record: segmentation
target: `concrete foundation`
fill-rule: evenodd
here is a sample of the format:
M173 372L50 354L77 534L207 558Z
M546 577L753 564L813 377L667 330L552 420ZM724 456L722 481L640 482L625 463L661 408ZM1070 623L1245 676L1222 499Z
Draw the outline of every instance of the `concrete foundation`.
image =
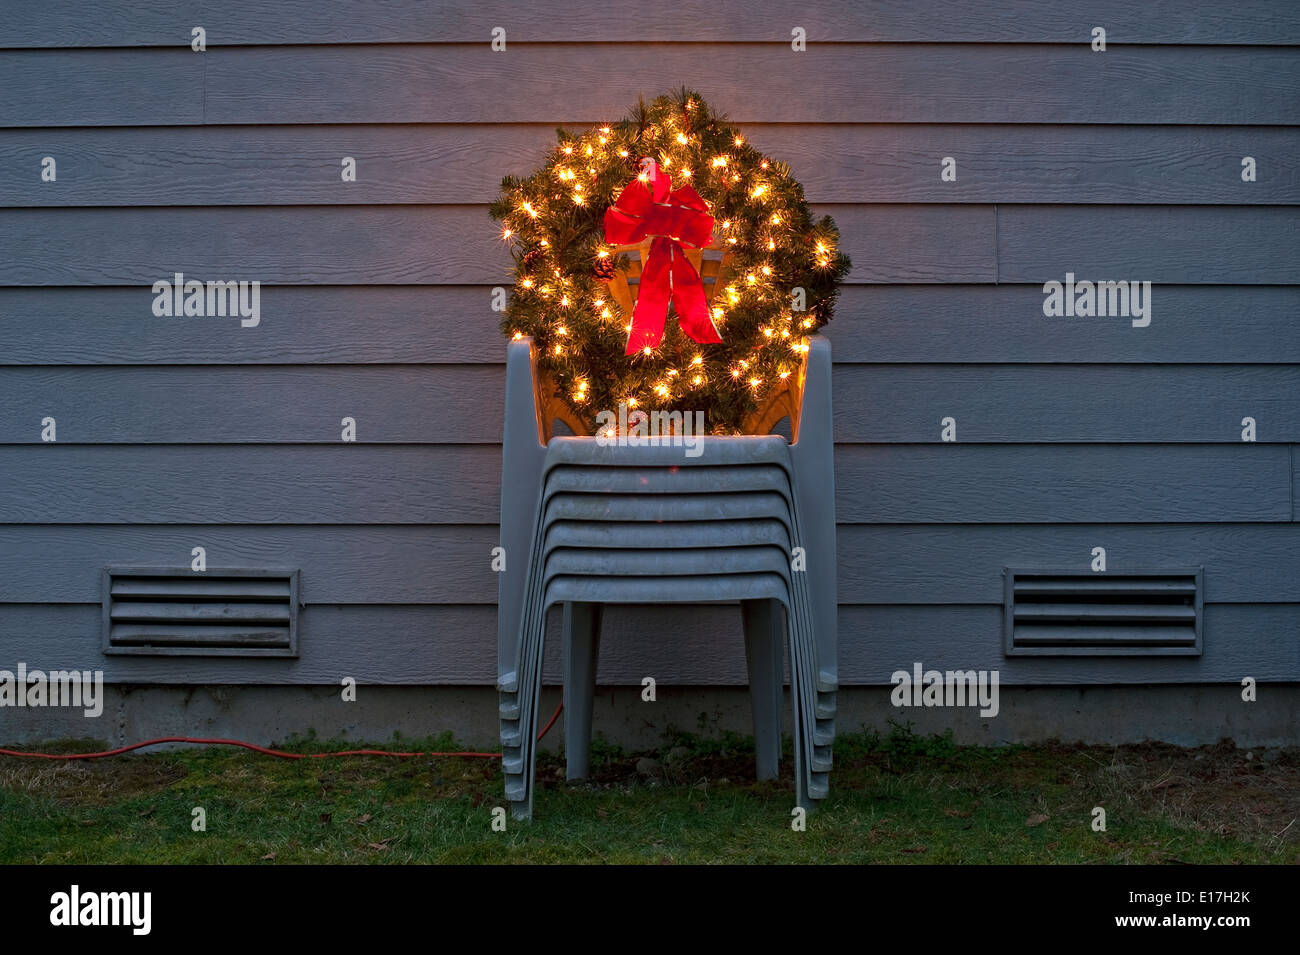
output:
M359 686L355 702L343 702L339 687L204 686L186 687L105 685L103 714L93 719L72 708L0 708L0 743L25 743L72 738L101 740L116 746L162 736L226 737L267 744L314 732L317 737L388 743L396 732L411 739L451 732L459 743L497 749L496 692L491 687L429 687ZM952 732L958 743L988 745L1049 740L1109 744L1154 740L1193 747L1229 738L1242 747L1300 746L1300 685L1260 685L1257 702L1243 702L1238 686L1002 687L998 716L983 719L976 708L892 706L889 687L854 687L840 690L838 729L842 734L870 730L887 733L891 723L910 723L917 734ZM643 702L640 687L604 687L597 695L593 732L627 749L655 749L671 727L713 737L727 731L748 735L751 729L747 691L744 687L690 688L658 687L656 702ZM541 705L543 724L560 700L559 688L546 688ZM543 742L543 749L559 749L563 738L563 717Z

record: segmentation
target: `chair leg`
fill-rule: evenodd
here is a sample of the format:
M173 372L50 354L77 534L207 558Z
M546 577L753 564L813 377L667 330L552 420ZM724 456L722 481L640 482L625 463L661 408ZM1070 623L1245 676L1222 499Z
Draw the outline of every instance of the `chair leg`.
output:
M565 746L566 750L566 779L571 780L584 779L589 773L591 735L595 685L603 604L587 602L565 602L563 612Z
M756 756L756 775L759 780L776 779L779 773L781 730L784 628L783 609L779 601L770 598L741 601L753 721Z

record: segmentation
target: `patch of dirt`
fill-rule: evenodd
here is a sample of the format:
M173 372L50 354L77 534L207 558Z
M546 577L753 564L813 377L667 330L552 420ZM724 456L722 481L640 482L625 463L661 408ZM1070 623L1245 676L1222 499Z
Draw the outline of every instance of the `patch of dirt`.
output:
M1295 845L1300 837L1300 814L1300 749L1238 749L1229 739L1212 746L1184 749L1157 742L1116 748L1105 771L1114 777L1113 786L1136 806L1159 811L1174 822L1182 821L1205 832L1251 836L1279 848L1284 844Z
M89 761L56 761L0 758L0 788L53 798L66 805L97 806L137 797L165 789L189 773L184 766L155 757L134 757L130 755Z

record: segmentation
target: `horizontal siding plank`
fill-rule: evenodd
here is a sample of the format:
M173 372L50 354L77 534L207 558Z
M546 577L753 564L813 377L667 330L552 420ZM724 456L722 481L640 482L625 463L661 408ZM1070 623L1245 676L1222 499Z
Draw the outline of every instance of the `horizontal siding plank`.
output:
M491 568L491 549L499 544L496 525L430 526L288 526L284 527L213 525L98 526L46 525L26 527L0 526L0 602L97 603L100 599L102 569L109 566L189 567L194 546L205 547L209 573L228 568L300 568L300 599L304 604L329 603L401 604L496 603L498 578ZM345 492L361 496L361 489L347 488Z
M38 448L0 447L0 473L6 474L6 486L0 490L0 522L31 524L62 523L164 524L194 522L232 524L470 524L494 522L499 518L501 459L499 446L392 447L380 449L341 445L332 448L303 446L89 447L50 445Z
M864 48L851 44L825 44L796 55L788 45L698 44L654 47L643 54L653 57L657 75L691 77L691 86L734 121L803 122L808 119L808 72L816 71L817 119L824 122L1003 122L1285 124L1300 121L1300 57L1287 48L1209 47L1113 47L1100 56L1081 38L1073 47L924 44ZM472 46L411 46L254 48L218 49L207 53L206 121L212 123L369 123L378 114L390 122L605 122L619 117L647 91L645 73L627 67L638 51L624 44L519 46L502 56L485 42ZM50 54L83 58L94 53Z
M504 0L479 0L470 6L433 3L357 3L353 0L281 0L274 4L244 0L225 0L216 24L208 0L64 0L32 10L20 0L0 2L0 47L161 46L188 45L192 25L207 23L209 45L261 45L425 42L432 36L444 41L486 43L494 25L505 27L510 45L544 42L692 42L711 41L788 43L793 24L802 25L810 41L1087 43L1092 25L1106 24L1109 43L1300 44L1300 18L1292 6L1268 0L1244 0L1226 8L1212 0L1157 0L1136 6L1127 0L1092 0L1086 12L1070 0L1004 0L995 5L974 7L962 0L930 0L924 5L894 1L867 6L852 0L809 0L756 4L742 0L685 0L674 5L672 17L649 17L639 10L591 0L578 0L559 6L530 6Z
M1292 521L1300 521L1300 472L1297 472L1295 467L1296 449L1294 444L1290 448L1292 463Z
M337 206L333 207L178 209L17 209L0 211L0 285L148 285L183 272L187 279L299 284L468 284L509 282L511 260L484 206ZM984 206L882 205L816 206L816 212L834 215L842 234L841 248L855 260L851 282L993 282L996 273L993 207Z
M955 418L958 442L1034 442L1241 443L1242 421L1247 415L1256 419L1258 442L1290 442L1300 440L1300 367L1293 365L1198 366L1194 365L972 365L897 365L835 366L835 438L842 442L939 442L944 417Z
M1153 285L1152 323L1136 329L1128 318L1045 317L1043 311L1044 295L1041 284L985 286L851 286L843 288L835 319L826 329L836 362L1124 363L1128 364L1300 362L1300 286Z
M507 282L509 258L482 206L336 206L332 207L177 209L18 209L0 211L0 283L8 285L93 285L150 284L180 271L198 280L245 280L287 284L459 284ZM819 205L816 210L834 215L842 233L842 249L855 259L849 281L890 283L1025 282L1064 281L1068 272L1081 281L1122 280L1180 284L1300 284L1300 259L1291 254L1300 236L1300 211L1282 207L1219 207L999 206L996 211L996 261L994 209L986 205Z
M468 284L508 282L509 256L482 206L334 206L330 207L177 209L15 209L0 211L0 283L7 285L149 285L178 271L198 280L250 280L283 284ZM1300 211L1285 207L1156 206L998 206L860 204L816 206L815 211L834 215L842 233L841 247L855 260L848 281L877 283L1062 282L1070 272L1080 281L1147 281L1158 284L1300 284L1300 260L1292 254L1300 235Z
M470 524L494 522L499 518L500 452L497 446L360 447L76 446L61 444L36 447L0 447L0 469L8 480L0 495L0 523L162 524L195 522L237 524ZM837 518L843 524L927 523L1264 522L1292 520L1290 450L1287 446L998 446L969 444L952 446L841 446L836 450Z
M1001 604L1003 597L1003 567L1051 570L1090 570L1093 547L1105 547L1110 571L1195 567L1204 565L1205 601L1224 603L1300 602L1300 524L958 525L842 526L838 529L839 559L839 598L842 603Z
M0 525L0 603L97 603L102 569L108 565L188 566L192 547L205 546L209 567L301 567L302 600L309 604L496 604L498 581L490 568L491 550L499 542L496 525L274 526L188 525L10 525ZM1004 567L1089 570L1094 546L1106 547L1110 570L1205 567L1205 600L1220 603L1300 603L1300 524L1201 524L1030 525L841 525L838 529L838 597L841 604L1002 604Z
M650 45L518 44L505 55L491 51L487 35L477 44L254 47L212 47L201 55L182 49L8 51L0 53L0 112L5 125L22 127L217 124L373 123L377 115L390 123L589 123L616 120L647 91L645 72L628 68L629 61L653 59L658 76L684 76L717 109L738 122L806 122L808 115L808 75L817 74L817 119L822 122L1043 123L1280 125L1300 122L1300 56L1289 47L1117 46L1095 54L1082 34L1074 45L909 44L905 46L822 43L796 55L787 43Z
M1203 650L1201 657L1125 658L1010 658L1003 656L1002 637L1003 614L1001 607L855 607L840 610L840 685L887 684L898 669L911 673L917 661L927 670L998 670L1000 685L1102 685L1152 683L1239 683L1244 674L1263 681L1293 681L1300 661L1300 643L1295 636L1300 627L1300 606L1293 604L1253 605L1208 604L1204 609Z
M354 418L356 443L489 443L501 441L504 395L503 366L415 365L355 366L271 366L0 368L0 443L41 441L41 422L46 415L56 418L59 443L341 443L344 417Z
M42 419L54 416L63 443L339 443L343 416L356 419L358 443L489 443L500 442L504 377L501 365L390 365L382 366L112 367L10 367L0 369L0 443L41 443ZM962 365L840 365L834 367L835 438L842 443L940 443L943 418L955 418L958 443L1241 443L1243 417L1255 418L1258 443L1300 442L1300 367L1293 365Z
M306 607L299 615L299 656L295 659L268 658L246 659L192 657L103 656L99 641L100 623L98 606L70 605L51 607L0 604L0 653L25 652L29 669L101 669L107 682L286 684L335 684L346 675L366 684L466 684L495 682L495 609L490 607L344 607L324 605ZM23 634L41 634L40 643L31 643Z
M1044 446L1026 445L872 446L842 445L836 449L836 512L844 523L1004 523L1257 522L1291 520L1290 449L1285 445L1259 446L1244 444L1239 447L1180 445Z
M183 125L204 123L205 56L186 50L0 51L0 127L155 125Z
M254 281L290 284L361 284L490 283L506 281L510 259L483 206L403 207L369 207L178 209L29 209L0 211L0 285L146 285L172 278L177 271L199 281Z
M501 363L505 356L505 339L499 329L500 314L491 310L492 286L263 286L260 292L261 324L245 329L237 319L158 318L152 314L153 292L145 286L0 288L0 365L199 364Z
M301 204L486 203L495 198L503 175L529 175L555 143L550 127L523 125L369 125L349 126L20 129L0 130L0 206L296 205ZM755 147L789 163L812 202L1029 203L1300 204L1300 181L1292 157L1300 152L1300 129L1285 127L954 125L868 125L745 125L744 134ZM48 154L58 161L58 183L41 182L39 160ZM958 181L940 181L940 157L957 159ZM340 160L346 155L357 160L357 181L341 181ZM1241 182L1241 158L1256 159L1257 182Z
M506 354L490 286L262 286L262 323L255 329L243 329L236 320L163 320L152 315L153 292L143 287L0 288L0 365L469 363L500 364ZM1139 330L1124 318L1047 318L1042 315L1043 291L1036 285L964 285L844 286L833 323L826 328L836 362L912 363L1259 363L1300 362L1300 337L1294 317L1300 313L1300 286L1159 286L1153 323ZM1231 314L1231 334L1225 334L1224 315Z
M30 669L100 669L107 683L313 685L336 686L344 675L362 684L425 685L491 685L496 679L496 608L486 606L392 607L310 606L301 612L298 659L104 657L99 649L99 606L80 604L45 606L0 603L0 652L6 660L23 659ZM1300 605L1207 605L1202 657L1126 658L1005 658L1002 654L1002 613L999 607L846 607L839 612L840 685L888 685L895 670L911 672L915 662L937 670L998 670L999 686L1238 682L1244 673L1264 682L1293 680L1300 652L1294 636L1300 624ZM639 685L648 673L663 685L744 685L747 681L738 609L703 605L684 615L678 607L609 607L604 617L598 678L599 685ZM558 624L553 612L546 639L544 679L554 686L562 681Z
M1068 271L1079 280L1198 284L1300 284L1300 210L1283 207L1255 209L1182 206L1137 207L1041 206L998 206L998 272L999 282L1064 282Z
M556 140L552 127L523 125L482 126L448 125L398 126L372 124L340 127L239 127L18 129L0 130L0 206L277 205L312 204L487 203L495 199L505 175L528 175L539 166ZM40 158L54 155L58 164L57 184L40 181ZM341 161L344 156L356 159L356 182L341 181Z
M501 365L392 365L384 366L113 367L11 367L0 369L0 443L41 443L42 419L54 416L63 443L338 443L343 416L356 419L358 443L489 443L500 442L504 374ZM835 438L842 443L940 443L944 417L955 418L958 443L1240 443L1244 416L1255 418L1258 443L1300 442L1300 367L1289 365L962 365L840 365L834 367Z

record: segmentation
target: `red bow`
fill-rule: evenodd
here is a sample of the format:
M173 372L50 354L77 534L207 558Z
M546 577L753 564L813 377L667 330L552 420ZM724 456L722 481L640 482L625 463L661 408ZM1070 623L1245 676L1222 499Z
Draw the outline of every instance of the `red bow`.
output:
M722 340L712 321L700 275L687 258L683 245L703 248L712 242L714 219L708 212L708 204L688 185L671 191L671 181L651 160L648 164L649 186L639 178L628 184L604 216L605 242L616 245L635 244L653 235L650 251L643 266L626 352L629 356L647 347L656 348L663 337L669 300L674 304L682 330L697 343L718 343Z

